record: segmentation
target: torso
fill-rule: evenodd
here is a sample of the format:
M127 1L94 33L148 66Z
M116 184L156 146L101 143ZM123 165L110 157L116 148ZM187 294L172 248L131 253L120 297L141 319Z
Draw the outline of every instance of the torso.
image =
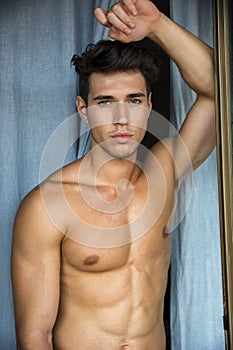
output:
M115 213L101 213L87 203L88 197L84 200L77 183L67 181L63 182L63 191L72 213L61 205L59 213L65 213L59 224L66 228L66 234L61 243L61 286L59 311L53 334L54 350L75 350L79 349L92 350L122 350L165 350L165 336L163 324L163 304L167 281L167 273L170 261L170 236L166 231L166 226L171 214L175 195L174 188L174 176L172 170L167 169L163 170L163 180L161 180L161 173L148 179L142 174L134 185L134 195L129 205ZM110 202L115 198L112 190L103 186L99 190L100 196ZM122 230L127 237L126 241L114 239ZM69 171L77 171L77 164L70 165ZM149 181L150 199L148 204L148 194L146 190ZM89 188L87 193L91 194L94 189ZM55 190L56 196L59 190ZM99 233L100 239L96 238Z

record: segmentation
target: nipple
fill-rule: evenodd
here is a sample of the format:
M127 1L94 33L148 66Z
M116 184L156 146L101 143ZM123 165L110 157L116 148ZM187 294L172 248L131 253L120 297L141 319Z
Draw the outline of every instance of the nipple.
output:
M90 255L92 256L89 256L84 260L83 264L86 265L93 265L97 263L99 259L99 256L95 255Z

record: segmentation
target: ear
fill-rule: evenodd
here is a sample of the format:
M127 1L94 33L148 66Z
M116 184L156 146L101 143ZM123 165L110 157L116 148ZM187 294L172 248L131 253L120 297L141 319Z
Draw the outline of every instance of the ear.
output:
M76 100L76 104L78 112L83 121L87 124L88 123L87 108L86 104L82 97L81 96L77 96Z
M152 94L151 91L148 97L148 107L151 111L152 107L152 103L151 100Z

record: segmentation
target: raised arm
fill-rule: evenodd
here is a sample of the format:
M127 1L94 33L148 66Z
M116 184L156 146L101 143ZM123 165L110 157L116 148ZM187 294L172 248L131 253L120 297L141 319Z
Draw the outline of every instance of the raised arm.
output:
M147 0L123 0L116 3L108 13L100 9L95 9L95 14L100 23L109 27L109 35L111 38L125 42L137 41L147 37L159 44L178 66L182 76L188 85L196 92L197 96L196 101L190 110L180 130L180 134L186 146L190 156L191 164L194 169L204 161L213 149L215 144L215 115L214 92L213 66L212 49L207 45L189 32L171 20L159 11L151 1ZM183 149L181 139L178 137L173 139L172 147L173 157L176 163L178 176L182 179L189 169L190 165Z
M35 190L27 196L22 203L17 214L15 222L12 251L12 279L15 310L17 345L17 349L22 350L49 350L53 349L52 342L52 330L56 319L59 299L60 263L60 243L62 236L52 224L49 219L46 213L42 203L39 190Z

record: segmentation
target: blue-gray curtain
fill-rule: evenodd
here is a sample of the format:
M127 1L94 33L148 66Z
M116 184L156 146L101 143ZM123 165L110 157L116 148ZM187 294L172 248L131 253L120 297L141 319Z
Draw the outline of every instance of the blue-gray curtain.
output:
M192 200L185 217L173 234L173 242L171 268L171 328L172 350L221 350L225 349L223 321L222 280L221 273L220 240L217 183L216 156L215 150L207 161L193 174L192 185ZM171 17L178 23L208 43L212 46L213 41L212 20L212 0L177 0L170 2ZM171 67L171 113L172 122L179 128L188 110L195 99L195 95L182 81L176 67L172 62ZM181 196L185 196L189 191L190 181L187 181L181 191Z
M43 150L50 136L59 124L75 112L76 82L76 74L70 65L70 61L73 54L82 51L88 43L96 41L106 36L106 31L94 19L93 12L94 8L100 6L106 8L110 5L111 1L107 0L19 0L0 0L0 7L0 139L0 158L1 169L0 176L0 225L1 229L0 240L0 350L15 350L15 343L13 306L10 276L10 262L12 230L15 213L20 202L27 192L37 185L39 180L39 167ZM76 159L77 152L75 144L69 152L65 162ZM67 132L63 141L65 147L70 135ZM83 152L81 143L79 153Z
M13 307L10 277L10 258L13 221L18 205L25 194L39 182L39 167L43 150L53 132L59 124L75 113L76 75L69 62L73 54L82 51L89 42L94 42L106 36L106 31L93 20L93 9L98 6L108 7L114 1L106 0L19 0L0 0L0 61L1 65L0 76L0 162L1 166L0 179L0 225L1 229L0 238L0 350L15 350L15 342ZM223 344L220 253L217 200L216 167L214 154L194 175L194 193L191 207L177 232L173 234L172 281L171 317L172 321L172 350L224 350ZM174 19L195 33L200 34L209 42L212 38L209 30L204 29L211 20L209 1L193 0L186 1L178 0L171 3L171 12ZM179 125L193 97L177 76L176 68L172 67L172 76L174 87L173 99L174 105L173 120ZM89 144L88 133L81 138L78 150L73 146L67 156L66 163L77 158L88 150ZM66 134L63 143L65 148L77 130L72 130ZM81 133L86 129L81 124Z

